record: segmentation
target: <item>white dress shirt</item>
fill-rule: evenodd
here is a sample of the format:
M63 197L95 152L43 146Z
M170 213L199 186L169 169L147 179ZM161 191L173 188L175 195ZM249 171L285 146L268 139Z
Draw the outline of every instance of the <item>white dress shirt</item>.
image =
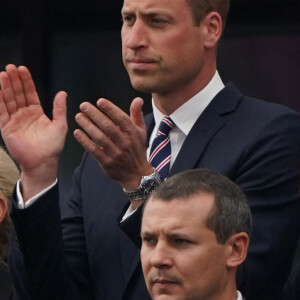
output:
M235 299L239 300L243 300L242 294L237 290L237 298Z

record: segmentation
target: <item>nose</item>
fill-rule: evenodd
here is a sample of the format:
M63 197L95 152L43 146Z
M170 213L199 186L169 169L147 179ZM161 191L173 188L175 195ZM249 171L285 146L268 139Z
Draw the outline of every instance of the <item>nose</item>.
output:
M135 50L139 48L143 48L147 46L147 31L145 27L145 25L142 21L142 20L137 19L133 25L131 27L123 29L123 43L125 42L126 47L131 48L129 49Z
M170 251L167 244L162 242L158 242L152 252L152 254L150 258L150 263L153 267L158 268L170 268L172 265L172 259Z

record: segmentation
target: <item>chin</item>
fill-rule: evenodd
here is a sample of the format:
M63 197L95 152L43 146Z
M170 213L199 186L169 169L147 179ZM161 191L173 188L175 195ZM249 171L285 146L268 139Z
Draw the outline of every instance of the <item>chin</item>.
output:
M137 81L131 81L131 83L134 89L141 92L147 93L151 93L155 92L155 87L152 86L154 85L148 84L145 82L143 82L139 80Z
M159 295L151 295L152 300L184 300L184 298L179 297L181 296L175 295L165 294L161 294Z
M156 76L149 74L148 74L128 73L130 78L131 84L133 88L139 91L147 93L153 93L160 92L158 91L162 88L161 86L163 82Z

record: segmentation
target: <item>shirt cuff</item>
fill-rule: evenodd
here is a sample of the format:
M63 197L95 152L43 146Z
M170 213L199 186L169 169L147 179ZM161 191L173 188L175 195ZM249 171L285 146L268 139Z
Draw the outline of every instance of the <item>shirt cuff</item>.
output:
M131 204L130 205L124 215L121 221L122 222L136 211L136 208L135 210Z
M55 182L37 194L29 199L24 203L23 197L20 190L20 178L17 182L16 188L17 200L17 205L19 209L24 209L30 206L43 195L54 186L56 185L58 181L56 177L56 179Z

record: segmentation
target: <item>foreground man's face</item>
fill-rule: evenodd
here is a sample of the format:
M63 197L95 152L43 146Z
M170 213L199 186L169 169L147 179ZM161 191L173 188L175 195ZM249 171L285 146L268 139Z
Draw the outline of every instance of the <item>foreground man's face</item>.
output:
M158 300L168 299L177 300L189 299L190 300L209 299L221 293L228 276L226 266L226 245L217 244L215 233L206 226L207 217L214 204L214 195L206 193L202 193L192 196L186 200L175 199L169 202L155 199L150 199L146 206L143 218L141 231L142 241L141 257L142 265L147 287L153 299Z

